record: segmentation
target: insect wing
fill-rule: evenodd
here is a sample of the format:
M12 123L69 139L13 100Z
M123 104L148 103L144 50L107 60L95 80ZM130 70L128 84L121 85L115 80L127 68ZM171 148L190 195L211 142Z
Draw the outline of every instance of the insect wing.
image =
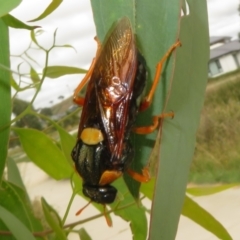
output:
M91 78L89 82L85 99L85 105L83 108L79 131L80 132L86 125L90 125L94 126L94 122L101 121L103 128L103 132L108 143L109 150L120 158L123 145L124 136L128 120L129 108L137 65L137 51L135 46L134 35L129 20L126 18L122 18L118 23L104 45L96 62Z
M100 79L95 84L96 94L103 124L107 139L108 139L108 144L111 152L114 153L117 159L121 158L121 155L126 127L129 115L129 105L131 100L134 81L136 72L137 62L136 49L134 39L134 35L129 20L124 17L118 24L108 39L104 48L98 59L96 66L97 71L93 73L93 78Z

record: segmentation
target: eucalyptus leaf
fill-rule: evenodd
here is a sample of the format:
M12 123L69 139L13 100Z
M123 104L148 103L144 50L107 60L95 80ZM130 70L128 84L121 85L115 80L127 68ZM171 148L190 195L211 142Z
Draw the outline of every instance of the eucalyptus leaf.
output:
M213 194L221 192L239 185L239 183L235 183L233 184L225 184L217 186L210 186L196 187L188 188L186 192L194 196L204 196Z
M41 14L36 18L28 21L28 22L32 22L40 20L45 18L58 8L60 4L61 4L63 0L52 0L52 1L44 11L42 14Z
M30 26L24 23L18 19L9 14L8 14L4 16L3 15L2 19L5 23L8 26L13 28L20 29L32 30L36 28L38 28L41 26Z
M56 211L48 204L44 198L41 199L41 200L44 213L46 219L48 223L51 227L55 233L56 235L56 239L61 240L67 240L66 234L62 228L60 223L59 220L60 219Z
M219 221L217 220L209 213L190 198L187 195L185 198L184 206L182 210L182 214L185 216L189 218L201 226L205 229L211 232L220 239L228 240L232 240L232 238L227 231Z
M14 128L14 131L18 134L19 138L24 150L29 158L38 166L48 174L52 177L58 180L71 177L73 170L72 168L64 156L63 152L59 149L50 137L41 132L34 129L26 129Z
M82 228L78 231L80 239L81 240L91 240L92 239L85 229L83 228Z
M136 240L143 240L147 239L147 235L148 227L145 211L146 210L142 207L140 201L136 202L134 198L127 191L126 185L123 180L124 179L118 179L115 183L114 181L114 185L118 190L118 196L122 196L123 197L116 197L120 199L119 203L117 201L113 204L111 206L112 209L123 208L123 209L116 211L114 213L122 218L126 221L130 222L130 226L133 234L133 239ZM133 204L131 206L127 207L123 207L129 205L129 204Z
M17 240L27 240L25 239L31 240L35 240L35 238L32 234L21 221L20 221L9 211L1 206L0 207L0 218L5 224L11 232L15 238Z
M1 182L6 160L8 148L8 144L10 129L11 111L12 107L11 102L11 97L10 72L0 67L0 90L1 102L5 104L0 104L0 154L0 182ZM9 69L10 69L9 40L9 34L7 26L1 18L0 21L0 65L3 65ZM8 5L7 1L3 1L7 3L4 3L1 0L0 6L4 6ZM9 1L10 6L15 2Z
M65 75L72 74L82 74L86 73L86 70L79 68L75 67L63 66L49 66L44 69L44 73L46 70L46 77L53 78L57 78Z
M35 69L31 67L30 70L30 76L33 83L39 83L41 79L40 78Z
M39 221L40 220L37 220L33 214L33 210L28 196L26 192L26 191L11 183L6 181L3 181L1 186L0 195L0 199L1 207L3 207L7 210L9 211L17 217L19 221L20 221L32 232L37 231L41 231L42 227ZM0 219L0 229L3 230L7 230L6 227ZM1 215L0 213L0 217L1 219Z
M18 168L16 163L13 158L9 157L8 158L7 163L8 177L8 181L14 184L19 187L25 191L25 187L23 182Z
M0 17L4 16L5 15L12 10L18 6L21 2L21 0L0 0Z

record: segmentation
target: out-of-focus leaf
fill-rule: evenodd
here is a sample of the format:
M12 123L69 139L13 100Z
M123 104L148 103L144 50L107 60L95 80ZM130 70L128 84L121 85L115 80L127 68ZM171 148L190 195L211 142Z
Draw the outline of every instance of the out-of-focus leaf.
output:
M55 126L57 129L60 136L62 149L64 154L66 158L69 162L69 164L73 166L73 161L71 157L71 153L74 146L76 142L76 139L61 127L59 125L55 125Z
M218 221L208 212L187 196L186 195L184 205L182 210L182 214L185 216L189 218L204 228L212 233L220 239L228 240L232 240L231 236L229 234L219 221Z
M0 163L0 182L1 182L4 169L7 155L8 147L8 143L10 128L9 124L11 119L11 95L10 76L10 72L0 67L0 94L1 98L0 111ZM10 60L9 51L9 34L7 25L0 18L0 64L10 69L10 65L9 58ZM1 7L5 5L2 0L0 5ZM7 7L8 3L6 3ZM5 2L9 1L4 1Z
M54 209L49 205L48 204L44 198L41 198L42 205L44 213L45 216L48 223L51 227L55 233L56 235L56 239L61 240L67 240L65 232L62 229L60 225L61 223L59 221L59 217Z
M36 38L36 34L34 30L31 30L30 35L32 41L38 46L39 46L39 45Z
M92 239L85 229L83 228L82 228L78 231L80 239L81 240L91 240Z
M37 21L43 19L49 15L55 10L57 9L60 4L61 4L63 0L52 0L52 1L44 11L41 15L36 18L28 21L28 22L32 22Z
M0 207L0 218L11 232L15 238L17 240L27 240L25 239L31 240L35 240L35 238L32 234L21 221L17 218L9 211L3 207L1 205Z
M37 231L41 231L42 227L39 221L34 216L32 212L32 207L31 207L29 198L25 190L24 190L9 182L3 181L1 186L0 193L0 200L1 206L8 210L9 211L13 214L32 232ZM7 230L7 229L3 222L0 219L0 229L3 230ZM1 215L0 213L0 217L1 219Z
M48 136L41 132L34 129L24 129L14 128L14 130L18 135L23 148L29 158L38 166L48 174L52 177L58 180L65 178L69 178L72 174L73 170L64 156L61 150L54 143Z
M218 193L222 191L224 191L230 188L237 186L239 186L239 183L234 183L236 184L226 184L218 186L199 187L189 188L187 189L187 193L188 193L194 196L204 196L213 194Z
M46 77L53 78L57 78L65 75L72 74L83 74L87 72L86 70L79 68L75 67L61 66L49 66L44 69L45 72L46 70Z
M34 83L38 83L40 80L40 78L34 68L31 67L30 71L30 75L31 79L33 82Z
M55 45L55 47L62 48L71 48L75 50L75 52L77 52L75 48L71 45L67 44L63 44L65 45Z
M140 187L141 194L142 192L145 196L151 200L152 200L154 192L155 182L155 178L153 178L147 183L141 184L141 189Z
M12 183L20 188L25 191L25 187L23 182L19 171L16 163L11 157L8 157L7 164L8 181Z
M0 17L4 16L5 15L12 10L18 6L21 2L21 0L0 0Z
M41 26L30 26L22 22L18 19L9 14L8 14L4 16L3 15L2 19L5 23L8 26L13 28L20 29L32 30L36 28L38 28Z
M11 83L11 86L17 91L21 90L20 89L19 85L17 83L11 74L11 80L10 78Z

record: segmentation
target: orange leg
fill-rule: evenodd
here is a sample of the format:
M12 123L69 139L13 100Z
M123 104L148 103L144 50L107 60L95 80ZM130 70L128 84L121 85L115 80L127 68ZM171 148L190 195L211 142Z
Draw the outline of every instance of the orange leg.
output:
M168 117L172 117L172 118L174 117L174 113L172 112L168 112L170 113L163 113L157 116L154 116L153 119L153 124L149 126L137 127L133 129L134 132L138 134L148 134L153 132L159 125L160 120L165 118Z
M127 173L135 180L142 183L142 182L145 183L149 181L150 179L150 177L148 167L144 167L142 170L142 174L137 173L130 169L127 170Z
M73 101L77 104L81 106L84 104L84 98L78 96L79 93L87 83L89 80L91 76L95 66L96 60L98 58L101 48L101 44L99 40L98 40L97 37L93 38L97 41L97 51L96 56L93 60L89 69L85 76L82 80L78 86L75 90L74 92Z
M181 44L179 40L174 44L173 44L163 57L158 63L156 67L156 71L152 86L148 94L144 99L141 104L139 110L142 111L143 111L149 107L152 101L152 99L158 84L160 79L160 76L162 72L163 65L164 63L171 54L177 47L181 46Z
M153 132L159 125L161 120L167 117L174 117L174 113L172 112L168 112L170 113L164 113L153 117L153 124L149 126L137 127L133 129L134 132L138 134L148 134ZM148 182L150 179L149 167L147 166L145 166L142 170L142 174L137 173L130 169L127 170L127 173L135 180L139 182L144 183Z

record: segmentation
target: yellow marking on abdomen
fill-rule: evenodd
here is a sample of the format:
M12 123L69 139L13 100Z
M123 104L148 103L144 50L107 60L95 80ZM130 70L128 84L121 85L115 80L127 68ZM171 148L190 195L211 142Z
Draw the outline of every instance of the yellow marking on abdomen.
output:
M104 140L102 133L99 129L93 128L84 128L80 136L81 140L86 144L91 145L95 145L99 143Z

